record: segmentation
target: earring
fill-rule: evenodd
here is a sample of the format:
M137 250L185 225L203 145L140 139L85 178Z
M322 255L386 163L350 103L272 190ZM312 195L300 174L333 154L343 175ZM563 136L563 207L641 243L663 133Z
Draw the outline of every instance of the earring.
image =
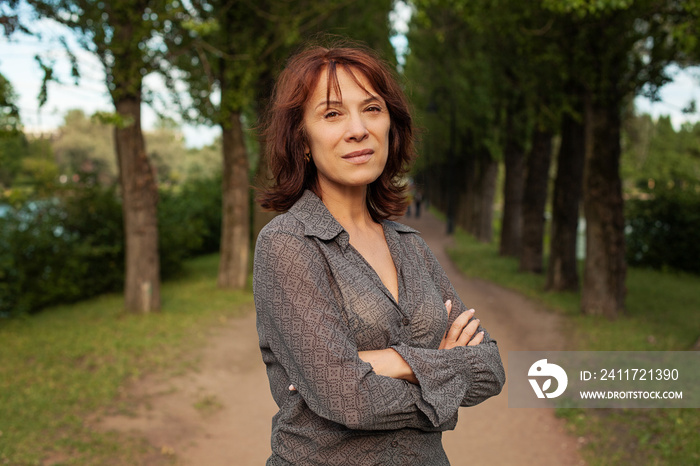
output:
M307 163L311 161L311 153L309 152L307 153L305 153L304 158Z

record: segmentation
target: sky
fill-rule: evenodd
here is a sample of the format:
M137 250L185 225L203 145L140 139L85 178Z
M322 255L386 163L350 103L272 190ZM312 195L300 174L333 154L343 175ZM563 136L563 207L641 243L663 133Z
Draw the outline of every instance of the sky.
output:
M44 40L40 41L34 37L16 35L10 40L0 34L0 71L10 82L19 98L18 103L22 121L26 131L36 133L52 131L63 123L63 117L69 109L82 109L88 116L97 111L114 111L106 88L102 66L94 55L80 48L62 26L47 20L32 23L33 30L43 33ZM700 67L683 70L674 67L669 69L675 80L661 89L661 102L652 102L642 97L635 98L635 105L639 113L649 113L656 118L661 115L670 115L673 124L677 130L684 121L700 121L700 114L686 115L681 112L693 99L700 100ZM183 133L188 147L200 147L211 143L220 133L219 129L200 126L183 125ZM53 82L49 84L49 100L40 110L37 99L42 81L42 71L35 57L41 54L43 61L55 61L55 69L60 83ZM392 42L399 52L406 50L405 25L410 15L410 9L399 7L393 18L398 35L393 38ZM79 59L81 78L77 86L70 76L70 67L67 55L58 41L58 36L65 36ZM157 114L145 104L142 110L142 122L144 129L153 128L157 121ZM147 76L144 83L154 90L166 94L163 84L154 76Z
M692 114L683 114L682 109L687 107L691 101L696 101L700 106L700 67L692 67L684 70L674 65L669 67L667 71L674 81L666 85L660 89L660 96L661 100L658 102L652 102L642 96L635 99L635 106L638 113L650 113L655 119L662 115L670 115L673 126L678 130L683 122L690 122L694 123L700 121L700 114L696 113Z
M72 37L70 31L53 21L41 20L31 24L31 28L42 35L42 40L24 35L16 34L9 40L0 33L0 72L9 80L18 96L18 106L25 131L35 133L50 132L63 124L65 113L71 109L82 109L88 116L97 111L113 112L114 108L105 84L104 72L101 64L95 55L82 49ZM220 129L201 126L184 125L182 129L188 147L199 147L212 143L220 133ZM44 74L34 57L39 54L44 62L55 62L55 73L60 82L50 82L48 88L48 100L43 107L39 109L38 96ZM78 59L81 77L77 86L71 76L70 63L66 52L58 40L60 36L66 37L71 49ZM156 112L145 104L142 108L142 126L146 129L153 128L158 119ZM145 85L163 95L168 95L165 87L155 75L148 75L145 80Z

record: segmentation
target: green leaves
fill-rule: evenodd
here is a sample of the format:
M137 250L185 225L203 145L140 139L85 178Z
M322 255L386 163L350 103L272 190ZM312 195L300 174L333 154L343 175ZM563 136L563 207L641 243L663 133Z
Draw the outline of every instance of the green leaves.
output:
M21 127L21 123L19 114L19 110L16 104L17 98L11 83L0 73L0 137L3 137L18 134Z
M39 107L41 108L46 102L48 98L48 83L52 81L56 81L54 74L53 67L54 63L46 64L39 55L35 55L35 60L39 65L43 73L41 86L40 91L38 95Z
M191 18L182 22L182 26L185 30L190 31L194 34L201 37L208 37L220 31L221 29L219 21L215 18L210 18L202 20L195 18Z
M625 9L631 6L635 0L542 0L542 6L547 9L559 13L574 13L580 17L586 16L586 15Z
M121 129L126 128L134 124L134 121L132 117L121 115L116 112L96 111L91 117L93 120L103 124L113 125Z

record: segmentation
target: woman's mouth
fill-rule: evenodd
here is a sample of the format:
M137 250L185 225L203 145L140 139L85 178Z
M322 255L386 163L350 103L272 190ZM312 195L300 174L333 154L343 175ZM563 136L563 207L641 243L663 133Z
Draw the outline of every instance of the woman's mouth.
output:
M370 149L364 149L349 153L341 157L351 163L358 164L364 163L370 159L374 153L374 150Z

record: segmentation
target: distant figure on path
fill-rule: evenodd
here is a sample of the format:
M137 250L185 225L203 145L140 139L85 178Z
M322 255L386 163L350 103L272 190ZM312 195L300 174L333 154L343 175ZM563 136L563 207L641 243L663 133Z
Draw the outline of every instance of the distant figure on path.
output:
M442 432L455 428L459 406L472 406L500 392L506 379L497 345L457 295L442 268L417 231L388 219L402 216L407 206L405 183L400 183L414 154L412 120L405 97L391 69L371 51L359 47L311 48L293 57L278 79L265 130L269 162L275 182L258 197L263 208L281 212L259 234L254 259L254 291L260 347L278 412L272 419L271 455L266 465L450 465L442 444ZM468 419L478 436L478 425L489 419Z
M421 190L417 187L415 189L414 197L413 195L413 200L415 204L415 212L416 210L415 216L417 219L420 218L421 212L421 207L423 198Z

